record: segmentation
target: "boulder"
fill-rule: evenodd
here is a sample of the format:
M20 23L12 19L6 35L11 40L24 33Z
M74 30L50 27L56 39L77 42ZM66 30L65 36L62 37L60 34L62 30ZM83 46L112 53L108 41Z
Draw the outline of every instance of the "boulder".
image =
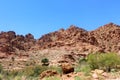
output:
M98 75L95 73L93 73L92 76L95 80L99 79Z
M95 73L100 74L102 74L104 71L103 70L95 69Z
M63 74L67 74L73 72L74 72L74 68L71 64L67 63L62 63L61 66L63 73Z
M46 70L48 71L43 71L40 75L40 77L41 79L45 77L54 76L58 74L57 71L51 70Z

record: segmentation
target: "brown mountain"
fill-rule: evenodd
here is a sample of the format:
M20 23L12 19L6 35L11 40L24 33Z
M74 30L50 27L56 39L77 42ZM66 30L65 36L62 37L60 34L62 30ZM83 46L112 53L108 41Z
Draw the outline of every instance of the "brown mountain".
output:
M18 50L18 52L23 51L28 51L31 47L31 46L35 45L35 40L32 34L28 34L24 36L22 35L15 35L17 34L13 31L10 31L6 32L1 32L0 35L0 49L1 57L7 57L8 55L12 55L12 54L16 55Z
M103 49L104 49L105 52L118 52L120 49L120 26L112 23L108 23L110 24L107 24L103 26L102 26L99 28L93 31L89 32L92 36L94 36L98 43L99 44L95 46L98 46Z
M24 36L22 35L16 35L16 33L12 31L5 32L1 32L0 35L0 51L2 58L3 56L6 57L8 55L15 54L16 56L17 52L18 52L22 54L21 51L27 52L28 51L40 50L47 49L57 49L62 48L68 50L77 50L79 52L94 52L98 51L105 52L119 52L120 50L120 26L112 23L110 23L105 25L104 25L93 31L87 31L81 28L77 27L73 25L71 25L68 29L64 30L65 29L60 29L60 30L43 35L42 37L37 40L35 40L33 35L32 34L28 34Z
M83 29L76 27L72 25L71 27L66 30L62 29L58 31L51 33L47 34L43 36L38 40L38 44L40 44L40 48L45 48L43 49L48 48L59 47L66 46L71 47L69 46L74 47L76 47L77 49L78 46L88 50L92 48L93 48L97 47L95 48L99 51L106 52L118 52L120 49L120 26L112 23L111 23L104 25L93 31L87 31ZM84 45L86 46L83 46ZM100 49L97 49L98 48Z

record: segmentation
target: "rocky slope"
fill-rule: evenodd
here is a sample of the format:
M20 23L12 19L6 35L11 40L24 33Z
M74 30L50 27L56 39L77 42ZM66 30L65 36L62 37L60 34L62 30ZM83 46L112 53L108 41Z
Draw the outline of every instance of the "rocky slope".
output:
M118 52L120 49L120 26L112 23L108 23L110 24L107 24L103 26L102 26L99 28L93 31L89 32L90 34L94 36L98 43L99 44L95 46L98 46L104 50L106 52Z
M13 55L11 54L17 55L17 52L23 51L27 51L32 47L30 46L34 46L36 41L35 40L32 34L28 34L24 36L22 35L16 35L16 33L12 31L7 31L9 32L1 32L0 35L0 57L3 58L8 56L9 55Z
M42 37L37 40L35 40L33 35L32 34L28 34L24 36L22 35L16 35L16 33L12 31L4 32L0 32L0 58L2 58L6 57L11 54L18 55L17 53L17 52L21 53L20 55L24 54L20 52L22 51L26 52L31 51L32 51L48 49L57 49L61 48L72 51L73 50L77 50L79 52L89 52L87 53L94 52L98 52L96 51L103 52L119 52L120 50L120 26L112 23L110 23L105 25L104 25L93 31L87 31L83 29L72 25L67 29L66 30L62 29L59 30L54 32L43 35Z
M61 47L65 46L69 47L73 47L80 50L80 51L84 51L83 52L87 50L87 51L91 51L95 52L93 51L109 52L118 52L120 49L120 26L112 23L111 23L104 25L93 31L87 31L83 29L76 27L72 25L71 27L66 30L62 29L58 31L51 33L45 35L40 38L37 43L40 45L40 50L41 48L43 49L57 47Z

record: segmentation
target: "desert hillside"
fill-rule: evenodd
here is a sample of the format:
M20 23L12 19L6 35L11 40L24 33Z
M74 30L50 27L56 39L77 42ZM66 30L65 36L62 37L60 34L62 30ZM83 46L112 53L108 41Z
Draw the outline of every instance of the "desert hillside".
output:
M66 30L62 29L59 30L54 32L49 33L44 35L38 39L34 39L34 36L31 34L30 33L24 36L22 35L15 35L17 34L13 31L3 32L2 30L0 33L0 58L6 58L12 55L23 56L29 56L28 52L31 51L31 52L36 51L48 49L48 50L57 49L62 49L70 51L75 50L79 53L85 53L87 54L91 52L120 52L120 26L113 23L109 23L109 24L104 25L95 30L91 31L88 31L81 28L77 27L73 25L72 25L67 29Z
M72 70L69 74L59 75L60 78L63 78L63 80L69 80L67 79L73 80L73 78L78 78L75 76L82 76L87 79L84 80L90 80L90 79L83 75L84 70L84 66L85 66L85 70L89 70L88 64L86 65L86 56L90 56L88 54L92 53L96 53L97 56L97 52L100 53L106 53L113 52L111 53L116 53L119 55L114 54L108 55L110 57L106 57L108 61L112 61L111 63L115 65L119 63L117 63L113 62L111 58L117 62L119 61L120 47L120 26L113 23L111 23L101 26L97 29L92 31L88 31L76 26L72 25L67 29L61 29L57 31L49 33L44 35L38 39L35 39L33 35L29 33L26 35L25 36L21 35L17 35L14 31L10 31L6 32L2 31L0 33L0 63L5 71L2 72L10 71L15 71L19 73L20 73L19 70L26 74L27 73L27 76L33 73L33 75L37 74L38 77L39 75L38 71L40 71L42 69L48 70L48 71L41 73L40 76L44 77L48 76L52 74L57 74L57 72L53 71L49 71L48 69L52 67L47 67L47 68L43 66L41 68L42 62L40 62L44 59L48 59L49 61L49 66L56 66L59 68L60 65L64 63L66 64L67 63L68 65L64 67L66 71L68 67L69 68ZM102 71L103 75L101 75L99 76L103 78L103 80L106 78L106 74L111 78L111 74L106 73L104 74L104 67L105 66L101 65L103 69ZM74 69L77 69L78 67L78 71L83 68L83 72L73 73L73 68L71 65L74 65ZM97 76L99 75L95 73L96 74L95 76L93 71L93 73L89 72L89 73L91 80ZM82 67L80 63L79 64L80 59L84 61L85 59L85 64L83 63L82 62ZM104 54L103 54L99 54L99 56L108 56ZM6 76L8 74L4 73L5 74L1 73L2 76ZM35 70L35 72L29 72L29 70ZM14 75L14 72L12 73L8 73L10 74ZM119 68L119 65L116 67ZM27 71L27 72L24 72L24 70ZM97 62L95 65L98 64ZM106 64L107 63L103 64L106 65ZM98 66L97 70L99 68ZM118 71L117 75L119 73ZM16 77L15 75L14 79ZM63 71L64 73L64 68ZM26 80L28 79L23 79ZM100 79L95 79L98 80ZM38 66L39 64L39 68Z
M99 51L108 52L118 52L120 49L120 26L112 23L108 23L110 24L107 24L98 28L98 29L91 31L87 31L78 27L71 25L73 26L69 26L71 27L65 30L63 29L58 30L58 31L47 34L43 36L38 40L38 44L40 45L40 48L47 49L45 48L61 47L65 46L77 48L79 49L82 48L82 50L85 49L89 51L89 50L91 51L95 51L97 50L93 47L99 48L98 51L101 50ZM89 49L88 47L89 45Z

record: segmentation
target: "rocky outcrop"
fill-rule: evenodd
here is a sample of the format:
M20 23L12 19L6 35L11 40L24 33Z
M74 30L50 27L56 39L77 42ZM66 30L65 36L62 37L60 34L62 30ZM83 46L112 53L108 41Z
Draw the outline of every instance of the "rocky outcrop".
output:
M93 31L89 32L91 35L92 36L94 36L98 43L99 44L95 46L98 46L103 49L104 49L105 52L118 52L120 49L120 26L117 25L112 23L108 23L110 24L107 24L103 26L102 26L99 28Z
M40 45L40 48L44 48L42 49L55 47L70 46L74 46L80 42L94 44L93 41L96 42L97 42L95 38L94 37L90 37L88 36L88 32L85 30L81 28L76 27L72 25L71 27L66 30L62 29L58 31L51 33L47 34L43 36L38 40L38 44Z
M21 51L19 50L28 51L33 45L34 47L35 42L36 42L32 34L27 34L26 36L20 35L16 35L16 33L12 31L7 31L9 32L1 32L0 35L0 52L6 54L6 55L15 54L16 51Z
M67 29L66 30L62 29L59 30L54 32L43 35L42 37L37 40L35 40L33 35L31 34L30 33L24 36L22 35L15 35L17 34L13 31L4 32L0 32L0 51L1 53L5 53L6 55L15 54L17 50L18 51L26 51L26 52L30 50L34 51L35 50L48 49L55 48L59 49L60 47L64 47L69 50L72 50L74 47L74 50L78 50L78 52L82 52L82 53L86 52L90 53L91 52L119 52L120 50L120 26L112 23L110 23L105 25L104 25L93 31L87 31L81 28L77 27L73 25L72 25ZM66 55L67 58L71 57L67 55Z
M61 66L63 73L63 74L67 74L73 72L74 72L74 68L71 64L67 63L62 63Z
M43 49L57 47L67 46L72 47L78 47L78 46L84 49L82 46L85 44L86 44L88 45L83 47L91 46L89 49L93 48L92 47L92 46L96 46L96 48L100 48L97 50L100 52L118 52L120 49L120 26L112 23L110 23L105 25L104 25L93 31L87 31L83 29L72 25L73 26L69 26L71 27L67 29L66 30L62 29L58 31L56 31L52 33L47 34L43 36L38 40L38 44L40 45L40 49ZM94 51L95 50L91 51L94 52Z

